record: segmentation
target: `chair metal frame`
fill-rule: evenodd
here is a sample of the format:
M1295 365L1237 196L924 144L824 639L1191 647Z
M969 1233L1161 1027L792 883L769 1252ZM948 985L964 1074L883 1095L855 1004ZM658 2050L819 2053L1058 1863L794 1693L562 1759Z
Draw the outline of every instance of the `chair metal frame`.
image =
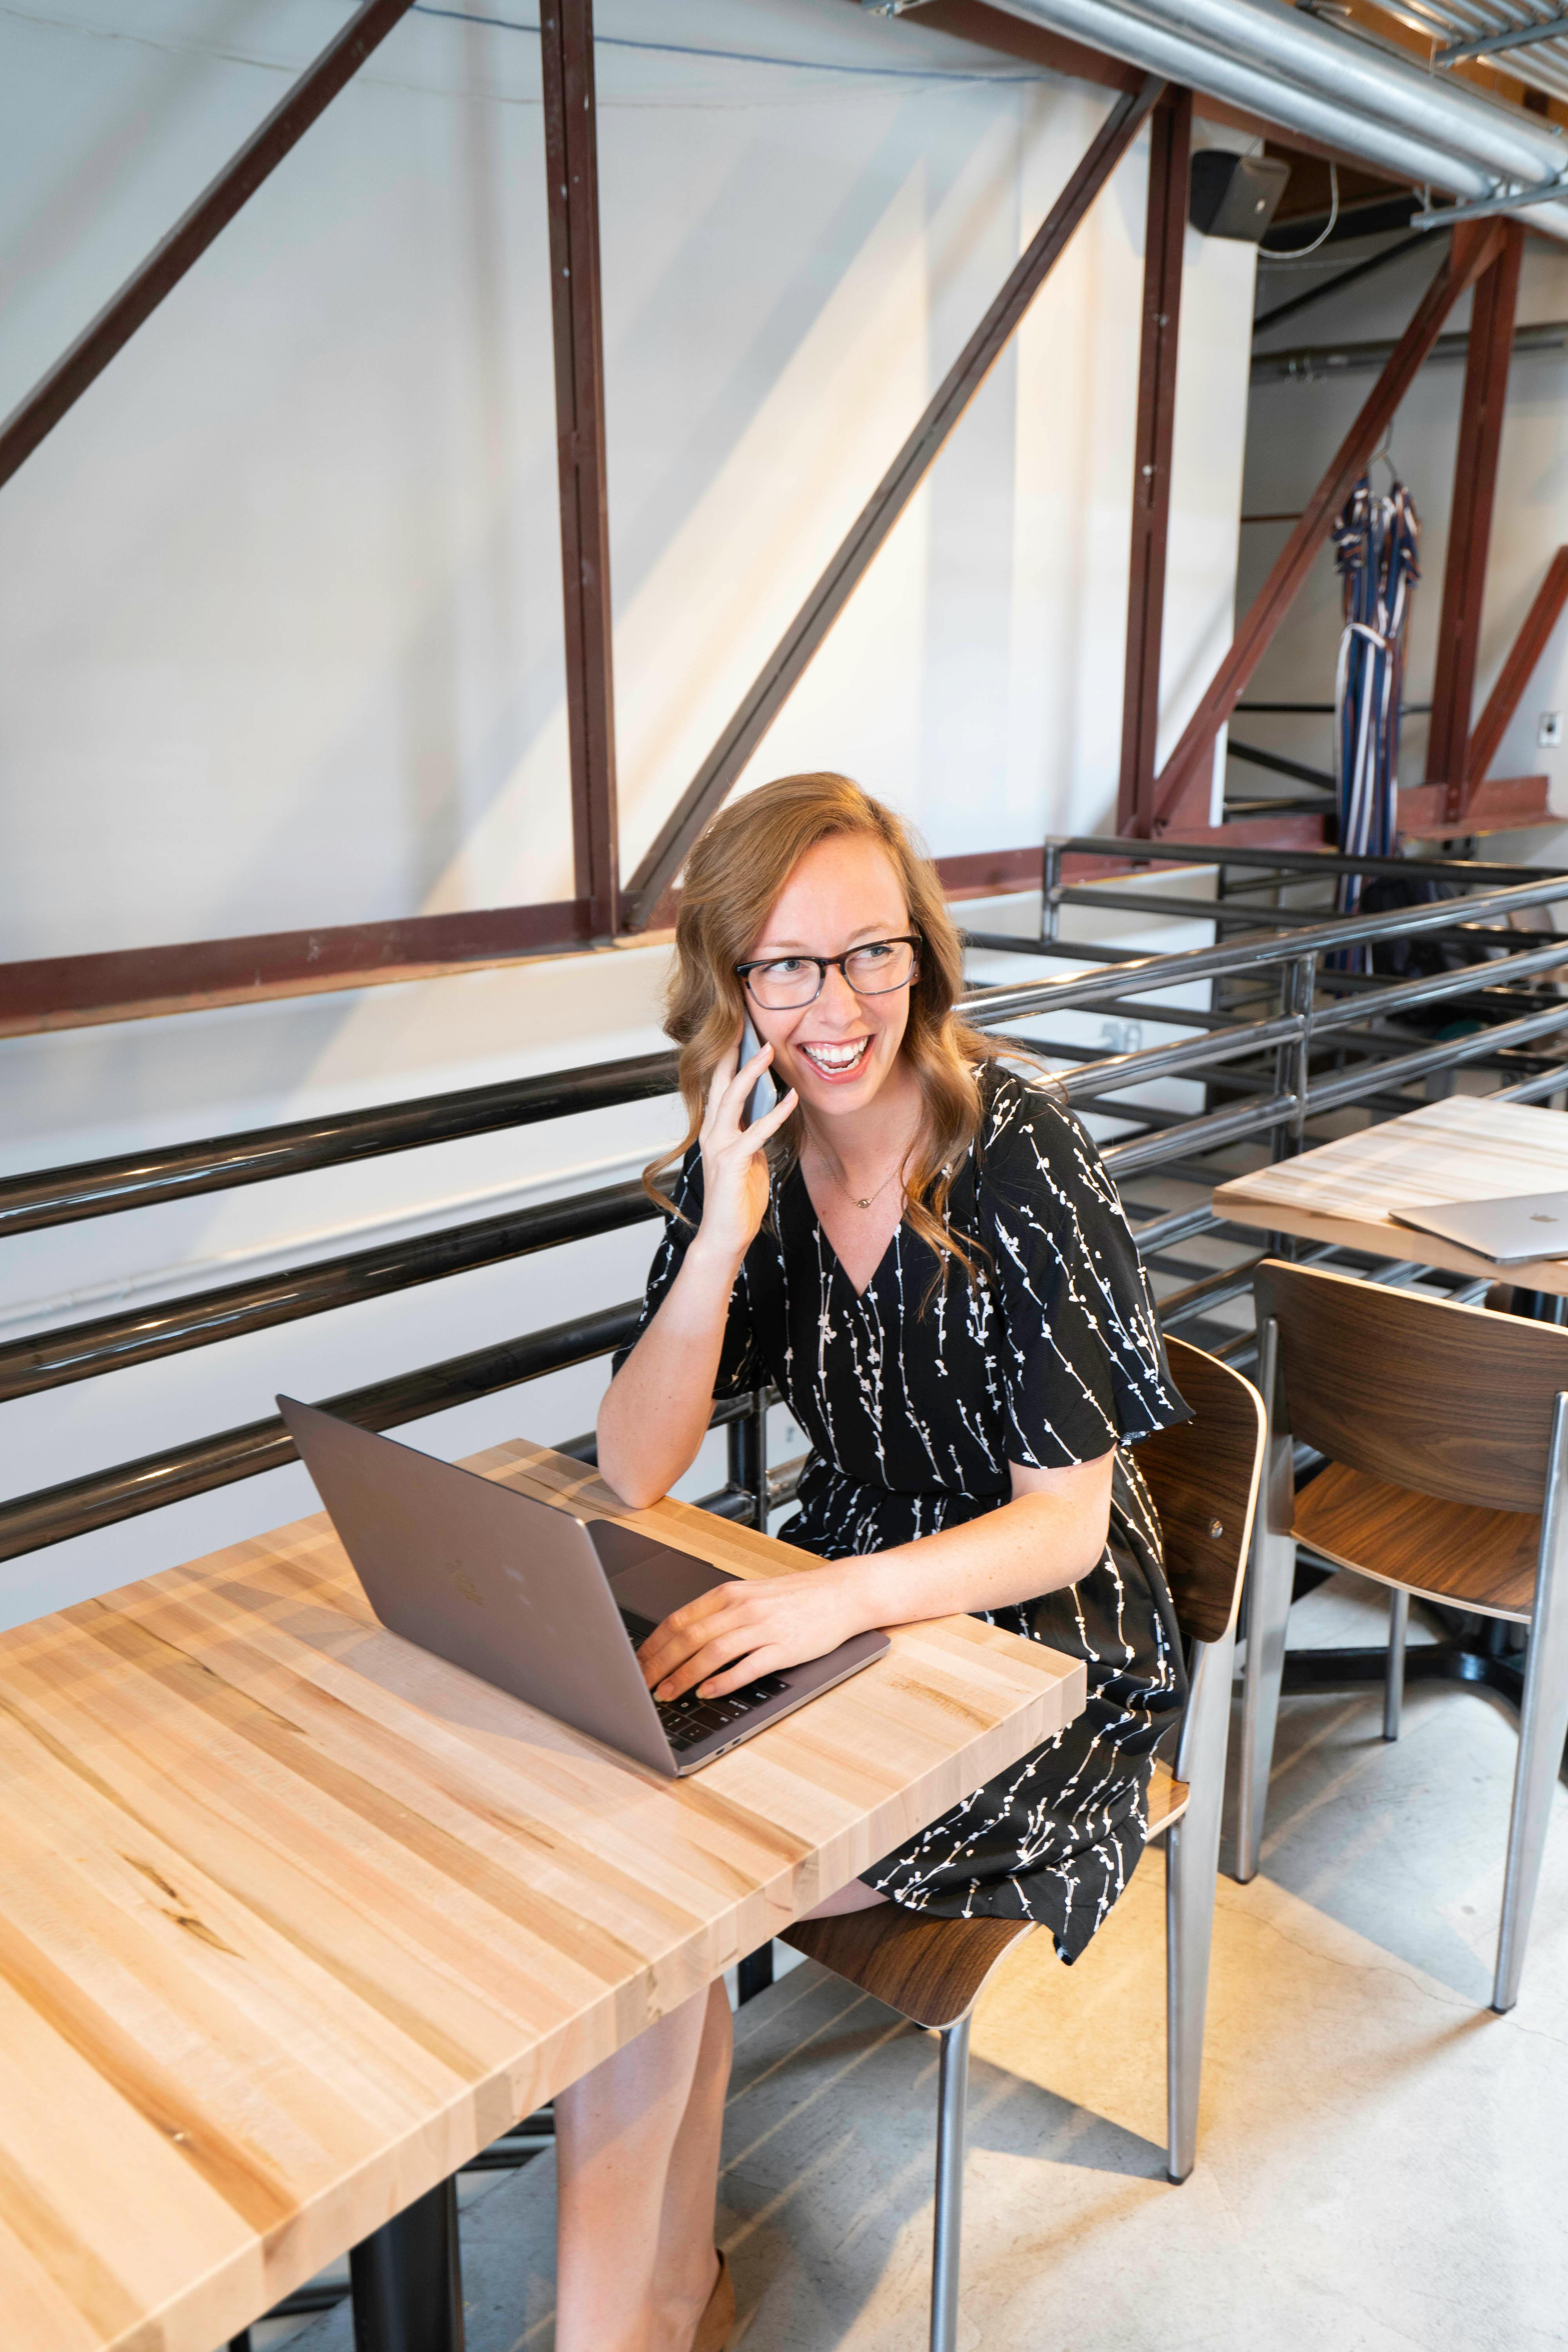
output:
M1266 1431L1262 1400L1242 1376L1214 1363L1255 1401L1258 1427L1226 1619L1216 1638L1190 1642L1188 1696L1183 1714L1173 1775L1156 1766L1151 1794L1172 1799L1147 1829L1145 1843L1164 1840L1166 1874L1167 2178L1180 2185L1194 2169L1239 1600L1255 1528ZM1032 1921L928 1920L891 1906L795 1925L783 1939L940 2035L930 2330L930 2352L956 2352L971 2025L979 1994L1016 1943L1032 1931ZM942 1981L921 1984L919 1966L888 1966L889 1951L919 1948L935 1960L940 1952ZM1193 1359L1201 1352L1171 1342L1172 1357ZM942 1990L952 1995L943 2013Z
M1508 1841L1507 1861L1490 2007L1504 2014L1517 2003L1529 1929L1541 1875L1552 1793L1568 1738L1568 1391L1565 1387L1553 1397L1542 1490L1541 1529ZM1257 1874L1260 1861L1296 1561L1294 1454L1277 1317L1259 1320L1259 1381L1268 1421L1264 1494L1254 1538L1244 1675L1237 1877L1245 1885ZM1384 1695L1384 1738L1396 1740L1401 1727L1405 1651L1410 1593L1423 1589L1381 1574L1370 1564L1358 1571L1391 1586L1389 1654ZM1434 1591L1432 1600L1489 1614L1512 1614ZM1433 1300L1430 1310L1440 1315L1479 1312Z

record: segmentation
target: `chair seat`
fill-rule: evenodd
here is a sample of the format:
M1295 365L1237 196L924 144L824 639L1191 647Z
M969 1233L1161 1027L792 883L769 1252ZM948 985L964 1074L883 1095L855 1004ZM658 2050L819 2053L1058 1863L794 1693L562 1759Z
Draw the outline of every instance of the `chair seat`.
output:
M1365 1576L1464 1610L1529 1622L1532 1605L1540 1535L1540 1517L1454 1503L1375 1479L1332 1462L1296 1495L1291 1533L1330 1559Z
M971 2010L990 1974L1034 1923L1029 1920L933 1917L888 1903L820 1920L804 1920L784 1932L783 1940L921 2026L941 2032ZM1148 1840L1163 1834L1186 1810L1190 1791L1163 1759L1155 1759L1149 1794Z
M1149 1790L1146 1843L1162 1834L1186 1811L1191 1791L1187 1784L1176 1779L1169 1764L1158 1757L1154 1764Z
M922 2027L942 2032L954 2023L972 2008L988 1977L1017 1940L1031 1931L1035 1922L982 1917L961 1919L927 1916L889 1902L825 1919L802 1921L784 1932L783 1940Z

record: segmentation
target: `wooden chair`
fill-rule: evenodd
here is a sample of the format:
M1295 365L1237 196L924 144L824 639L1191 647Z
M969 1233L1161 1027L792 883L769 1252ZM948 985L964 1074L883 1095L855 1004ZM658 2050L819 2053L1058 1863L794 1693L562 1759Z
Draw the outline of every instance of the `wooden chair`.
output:
M1189 1698L1182 1720L1175 1768L1157 1760L1150 1793L1148 1837L1164 1837L1166 1852L1168 2172L1179 2183L1193 2168L1238 1595L1263 1458L1262 1402L1249 1382L1202 1352L1173 1340L1168 1344L1172 1373L1196 1418L1143 1441L1136 1455L1162 1517L1167 1571L1182 1631L1191 1646ZM930 1919L890 1904L834 1918L802 1922L784 1935L796 1948L941 2037L931 2329L931 2352L951 2352L956 2339L970 2019L978 1996L994 1969L1033 1925L1030 1921Z
M1245 1883L1258 1868L1297 1542L1393 1590L1384 1737L1397 1737L1409 1595L1531 1625L1492 2006L1501 2013L1516 2003L1552 1792L1568 1728L1568 1517L1563 1490L1568 1435L1568 1329L1415 1295L1332 1273L1270 1261L1255 1276L1261 1384L1269 1412L1268 1456L1248 1605L1237 1874ZM1328 1457L1328 1466L1297 1492L1292 1451L1299 1439Z

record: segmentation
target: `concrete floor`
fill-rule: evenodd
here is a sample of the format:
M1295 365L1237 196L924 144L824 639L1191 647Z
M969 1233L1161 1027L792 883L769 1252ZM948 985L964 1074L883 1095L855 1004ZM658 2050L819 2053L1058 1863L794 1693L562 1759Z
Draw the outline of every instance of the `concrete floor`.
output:
M1198 2168L1179 2190L1163 2178L1163 1869L1152 1853L1085 1959L1069 1971L1033 1937L1002 1972L976 2017L960 2344L997 2352L1531 2352L1568 2344L1568 1799L1562 1788L1519 2009L1500 2020L1486 2008L1515 1744L1511 1719L1488 1697L1441 1685L1413 1688L1398 1747L1381 1742L1381 1695L1286 1701L1262 1875L1247 1889L1219 1880ZM734 2263L747 2352L906 2352L925 2342L936 2042L805 1964L745 2009L740 2024L719 2232ZM518 2174L473 2176L463 2185L469 2352L550 2347L553 2160L546 2156ZM1292 1642L1376 1640L1383 1611L1367 1589L1343 1578L1298 1605ZM353 2334L345 2306L291 2335L292 2352L348 2352Z

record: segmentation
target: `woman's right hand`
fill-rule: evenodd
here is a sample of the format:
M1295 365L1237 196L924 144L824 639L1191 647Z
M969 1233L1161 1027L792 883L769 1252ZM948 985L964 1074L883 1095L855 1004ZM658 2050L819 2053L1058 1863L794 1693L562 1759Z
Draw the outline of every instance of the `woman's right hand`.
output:
M766 1045L739 1068L740 1039L720 1060L710 1078L704 1118L699 1135L703 1179L703 1206L700 1225L691 1249L723 1257L737 1270L761 1224L768 1202L770 1177L765 1145L795 1109L796 1093L792 1087L763 1118L743 1126L743 1110L754 1086L773 1058L773 1047Z

